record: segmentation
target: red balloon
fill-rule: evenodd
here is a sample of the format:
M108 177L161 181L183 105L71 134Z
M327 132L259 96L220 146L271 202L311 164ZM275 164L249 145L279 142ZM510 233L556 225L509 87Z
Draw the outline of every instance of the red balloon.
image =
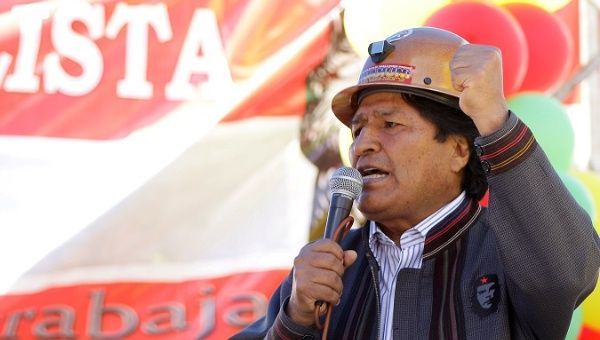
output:
M556 88L568 75L575 58L575 52L573 39L565 23L556 16L537 6L523 3L511 3L504 6L515 18L519 22L527 40L529 57L529 66L519 92L528 91L538 91L543 92Z
M600 332L584 325L580 334L579 339L580 340L596 340L600 339Z
M463 37L471 43L493 45L501 50L503 57L504 92L507 97L516 92L520 87L526 73L528 62L528 55L527 44L524 33L515 19L504 9L498 6L472 2L449 4L436 12L426 21L425 25L449 30Z

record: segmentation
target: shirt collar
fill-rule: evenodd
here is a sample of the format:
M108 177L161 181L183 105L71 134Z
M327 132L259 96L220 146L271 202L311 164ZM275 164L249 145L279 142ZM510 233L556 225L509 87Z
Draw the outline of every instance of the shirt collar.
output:
M448 217L453 212L459 208L466 199L466 194L464 191L449 203L445 205L435 212L430 215L413 227L405 231L402 235L399 242L401 249L419 243L425 242L427 236L430 230ZM372 247L374 246L373 242L394 243L380 228L375 221L370 221L369 226L369 242Z

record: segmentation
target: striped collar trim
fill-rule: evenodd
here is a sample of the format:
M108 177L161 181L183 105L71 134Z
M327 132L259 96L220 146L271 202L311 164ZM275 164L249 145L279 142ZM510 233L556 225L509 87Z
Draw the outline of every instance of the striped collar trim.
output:
M398 241L402 249L415 244L413 243L424 243L430 230L437 226L441 222L442 222L458 208L466 199L466 194L463 190L456 198L423 220L413 227L404 232ZM370 221L369 226L369 242L371 247L373 248L377 242L395 244L396 240L391 240L380 228L375 221Z
M426 237L423 258L424 259L431 257L451 244L463 234L478 218L481 213L482 209L480 205L476 200L470 199L465 199L458 207L443 220L437 223L429 232Z

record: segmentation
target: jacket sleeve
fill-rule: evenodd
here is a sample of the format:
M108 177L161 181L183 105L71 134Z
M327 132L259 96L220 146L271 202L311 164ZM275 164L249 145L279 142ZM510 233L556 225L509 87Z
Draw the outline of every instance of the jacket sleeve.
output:
M292 271L286 279L278 288L272 296L269 303L266 315L249 326L239 333L231 337L232 340L253 339L266 339L270 340L281 339L320 339L320 334L315 329L307 328L297 324L285 313L285 309L291 295L292 279Z
M503 265L510 302L524 331L539 339L563 339L568 329L573 311L595 287L600 265L600 241L587 214L574 200L551 165L528 127L511 112L505 125L493 135L476 138L475 145L476 151L487 174L490 191L489 222L497 240L498 252Z

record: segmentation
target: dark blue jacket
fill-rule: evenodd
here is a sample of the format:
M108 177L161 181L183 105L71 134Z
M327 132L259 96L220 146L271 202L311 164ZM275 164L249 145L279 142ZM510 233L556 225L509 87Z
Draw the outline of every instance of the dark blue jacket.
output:
M490 186L490 209L482 208L476 201L466 200L444 220L431 229L426 238L423 262L421 269L402 269L398 274L394 305L393 338L399 339L564 339L574 310L595 287L600 265L600 241L586 212L577 204L564 186L526 126L512 113L505 126L493 135L478 139L476 143ZM340 305L334 307L328 339L377 339L379 332L378 266L368 246L368 227L351 231L342 243L342 248L357 250L358 258L343 276L344 289ZM319 339L321 334L316 330L295 324L284 311L291 292L293 275L289 275L272 297L266 316L236 335L232 339Z

